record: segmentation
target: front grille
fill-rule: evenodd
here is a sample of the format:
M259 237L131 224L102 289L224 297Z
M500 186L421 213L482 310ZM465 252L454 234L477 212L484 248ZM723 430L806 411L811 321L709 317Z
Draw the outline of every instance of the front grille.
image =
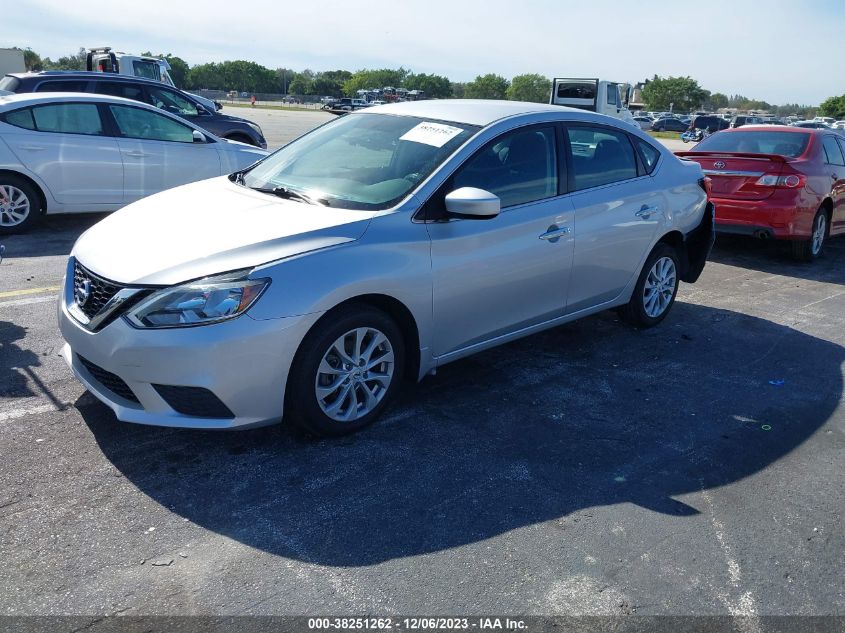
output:
M136 396L125 382L118 376L100 367L92 362L77 354L77 357L92 377L107 389L122 398L140 404Z
M155 389L172 409L178 412L192 417L215 418L219 419L223 418L230 419L235 417L231 410L210 390L199 387L164 385L152 384Z
M74 265L74 300L81 311L90 319L99 313L103 308L123 287L96 276L76 261ZM79 301L79 293L86 281L89 283L86 301L80 305Z

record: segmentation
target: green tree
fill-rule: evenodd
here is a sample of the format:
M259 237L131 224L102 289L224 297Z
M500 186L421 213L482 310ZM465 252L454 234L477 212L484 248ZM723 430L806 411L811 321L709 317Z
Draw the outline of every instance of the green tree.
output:
M729 100L727 96L721 93L713 93L710 97L710 105L713 110L717 110L728 107Z
M47 58L43 59L43 65L45 70L86 70L87 50L81 46L75 55L70 55L61 57L54 62Z
M464 94L465 98L476 99L506 99L509 82L504 77L494 74L487 74L483 76L477 76L475 80L466 84Z
M544 76L539 74L522 74L514 77L506 91L507 98L510 100L543 103L549 103L551 87L551 80Z
M356 95L358 90L365 89L380 89L386 87L401 87L405 79L408 75L409 71L401 67L398 69L392 69L360 70L355 73L347 80L343 83L343 92L348 96L352 97Z
M405 79L402 86L409 90L422 90L427 98L448 98L452 96L452 87L451 83L447 77L438 75L421 73L417 74L410 73Z
M40 71L44 69L44 63L39 54L35 52L30 48L22 49L18 47L13 47L13 50L19 50L23 52L26 71Z
M674 104L672 110L680 112L688 112L701 106L709 98L709 92L700 87L697 81L689 77L674 77L662 78L656 76L643 87L642 96L648 110L665 111L670 109L670 104Z
M454 98L459 99L465 98L465 94L466 84L461 82L451 82L451 92Z
M838 120L845 119L845 95L831 97L822 102L819 108L819 111L822 116L833 117Z
M297 73L291 78L288 78L287 93L297 95L308 95L313 93L313 79L307 74L303 72Z

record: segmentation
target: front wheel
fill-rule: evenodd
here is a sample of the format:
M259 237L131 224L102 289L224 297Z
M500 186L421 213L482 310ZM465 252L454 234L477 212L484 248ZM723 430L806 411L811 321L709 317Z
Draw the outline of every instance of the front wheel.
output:
M638 327L645 328L655 326L666 317L674 303L679 285L679 263L676 251L669 244L659 243L648 258L641 272L629 303L620 309L620 315L628 322Z
M368 306L349 306L329 315L309 332L301 344L291 369L286 400L286 413L297 425L321 437L341 436L357 431L376 421L397 394L402 379L405 354L404 341L400 329L390 317L381 311Z

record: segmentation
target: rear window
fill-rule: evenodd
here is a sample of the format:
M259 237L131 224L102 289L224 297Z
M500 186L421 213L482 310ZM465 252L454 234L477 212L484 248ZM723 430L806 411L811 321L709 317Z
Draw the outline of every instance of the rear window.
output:
M596 96L596 86L595 82L568 82L558 84L556 93L558 98L575 99L586 99L595 100Z
M0 78L0 90L11 92L16 92L20 84L20 80L15 77L8 75Z
M756 153L765 154L776 154L794 158L803 154L807 147L811 135L797 132L765 131L739 131L715 134L703 140L695 147L695 151Z

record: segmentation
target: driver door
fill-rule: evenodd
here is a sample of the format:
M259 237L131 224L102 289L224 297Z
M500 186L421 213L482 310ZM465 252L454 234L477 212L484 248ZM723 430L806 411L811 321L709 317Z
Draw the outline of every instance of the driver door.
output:
M500 196L502 212L492 219L447 218L426 224L430 236L433 279L434 356L444 357L489 340L560 316L564 311L573 251L572 233L573 209L568 195L562 194L562 169L557 127L551 124L521 128L504 134L489 143L462 165L429 203L435 214L449 192L464 187L478 187Z
M118 142L124 167L124 202L129 203L157 192L188 183L221 175L221 164L215 143L199 143L194 141L192 128L171 118L144 108L120 105L109 105L108 109L114 120L119 135Z

